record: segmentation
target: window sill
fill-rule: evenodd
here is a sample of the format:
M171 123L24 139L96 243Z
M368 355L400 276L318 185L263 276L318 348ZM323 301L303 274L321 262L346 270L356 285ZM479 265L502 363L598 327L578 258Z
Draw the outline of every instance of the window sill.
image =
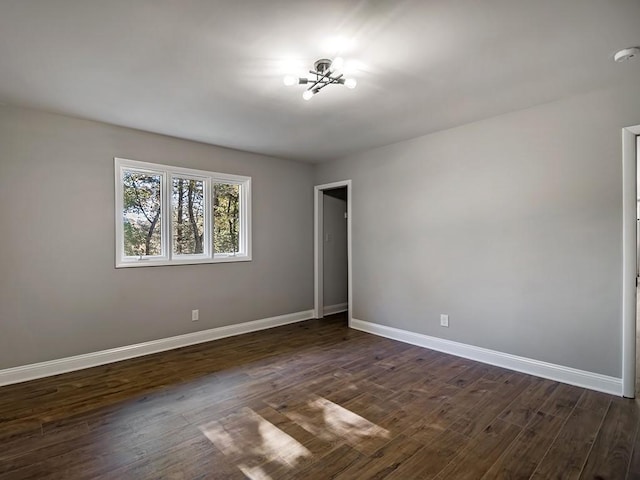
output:
M117 262L114 268L128 268L166 266L184 265L207 264L241 262L251 261L252 259L250 255L231 255L212 258L202 258L163 260L153 260L149 259L143 260L135 260L124 262Z

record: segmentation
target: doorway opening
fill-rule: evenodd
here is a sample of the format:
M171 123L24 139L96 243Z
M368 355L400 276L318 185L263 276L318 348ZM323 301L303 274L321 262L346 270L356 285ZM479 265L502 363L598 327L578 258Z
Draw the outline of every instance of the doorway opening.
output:
M314 191L314 317L319 319L327 315L346 311L349 325L351 325L352 313L352 273L351 228L352 221L351 208L352 196L351 179L327 184L315 186Z
M640 148L638 138L640 134L640 125L623 128L622 133L623 165L623 233L622 324L622 396L635 399L636 389L636 361L637 324L638 260L639 255L638 236L638 158Z

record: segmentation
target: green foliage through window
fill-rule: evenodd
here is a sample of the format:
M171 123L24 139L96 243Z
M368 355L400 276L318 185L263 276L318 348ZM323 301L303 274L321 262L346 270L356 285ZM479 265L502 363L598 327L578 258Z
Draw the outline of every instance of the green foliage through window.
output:
M240 185L234 184L230 184L216 183L214 187L214 200L213 204L214 214L214 252L219 253L235 254L239 249L240 191Z
M172 199L173 209L172 214L173 248L175 254L202 254L204 250L204 221L205 215L204 181L181 178L173 178L172 193Z
M123 176L123 194L124 206L123 210L124 234L124 244L125 254L129 256L146 256L161 255L161 221L161 175L157 175L127 170Z

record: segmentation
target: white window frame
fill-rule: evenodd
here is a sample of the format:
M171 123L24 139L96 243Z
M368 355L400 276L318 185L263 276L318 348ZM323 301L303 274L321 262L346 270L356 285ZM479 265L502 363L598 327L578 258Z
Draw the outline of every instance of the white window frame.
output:
M251 261L251 177L213 172L125 159L116 157L114 161L115 181L115 268L155 266ZM135 170L161 176L161 256L125 256L124 251L124 228L123 215L124 201L123 174L124 170ZM204 182L205 205L204 240L204 254L177 254L173 253L172 210L172 187L174 178L185 178ZM214 253L213 205L213 188L216 183L235 184L240 186L240 228L239 251L234 254Z

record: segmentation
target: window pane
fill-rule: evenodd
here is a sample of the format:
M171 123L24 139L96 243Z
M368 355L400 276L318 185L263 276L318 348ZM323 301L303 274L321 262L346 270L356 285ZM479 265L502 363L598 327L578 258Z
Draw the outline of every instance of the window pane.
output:
M214 249L215 253L233 254L239 252L240 222L240 185L232 184L216 183L214 187L213 209L214 221Z
M162 254L161 237L161 174L123 170L123 198L124 246L125 256L157 256Z
M204 250L204 181L180 178L173 178L172 193L172 220L173 250L175 254L202 254Z

